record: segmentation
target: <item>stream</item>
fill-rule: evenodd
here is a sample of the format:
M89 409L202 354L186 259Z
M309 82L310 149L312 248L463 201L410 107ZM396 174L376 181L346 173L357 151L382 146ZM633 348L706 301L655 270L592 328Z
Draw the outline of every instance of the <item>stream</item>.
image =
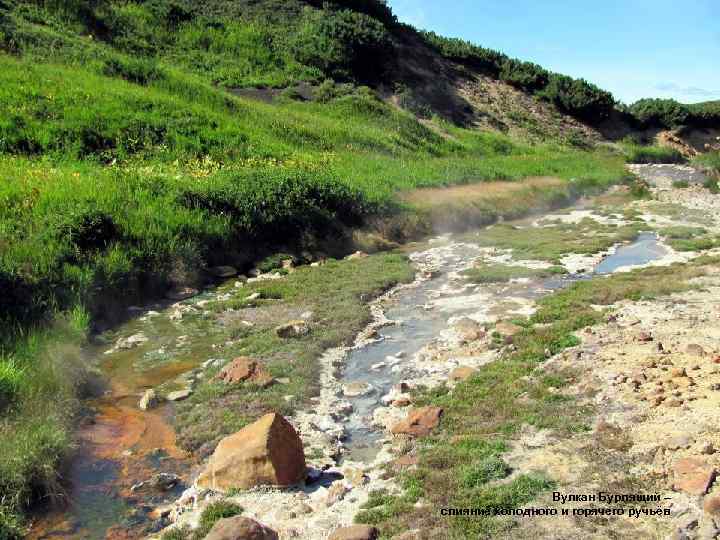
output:
M192 386L191 373L216 354L214 344L227 340L227 330L213 318L203 316L203 304L223 294L221 286L179 303L165 303L134 309L133 319L111 331L95 337L83 352L88 363L98 368L100 374L96 395L85 402L86 411L78 433L79 447L65 477L68 488L65 504L44 512L35 520L30 539L68 539L135 538L147 533L154 509L177 498L186 486L177 478L190 479L197 463L177 446L172 426L174 403L164 401L159 407L145 411L138 409L138 399L150 387L164 393ZM591 273L539 279L516 279L508 283L475 285L466 283L459 274L489 250L447 235L428 242L423 250L410 255L416 265L433 268L434 279L421 280L396 292L383 306L386 318L393 322L378 329L379 338L362 347L350 349L345 360L340 382L365 388L361 395L346 395L354 408L345 422L343 460L370 463L376 456L386 433L372 421L383 399L397 383L433 378L433 368L402 360L420 355L438 337L446 334L452 323L465 316L480 323L531 314L533 300L578 279L587 279ZM662 257L666 251L653 233L643 233L632 243L621 247L601 261L593 273L605 275L623 267L645 264ZM123 338L132 337L124 348L116 348ZM485 360L478 356L470 362L479 367Z

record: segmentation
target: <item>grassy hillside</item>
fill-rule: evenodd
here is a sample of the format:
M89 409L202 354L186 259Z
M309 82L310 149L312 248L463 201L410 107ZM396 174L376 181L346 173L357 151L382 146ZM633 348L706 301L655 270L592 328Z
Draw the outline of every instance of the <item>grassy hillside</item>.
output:
M552 176L568 181L558 192L567 194L616 182L624 176L622 156L606 150L585 150L550 141L534 144L452 123L432 113L421 118L381 98L396 64L402 39L419 39L417 34L398 24L380 1L330 2L219 0L203 3L180 0L116 1L0 1L0 222L0 440L7 441L0 455L0 536L15 534L24 507L56 486L56 468L72 446L69 431L82 370L73 363L73 349L57 348L58 341L77 341L101 316L142 297L161 294L171 286L198 283L201 269L209 265L231 264L244 268L274 250L338 254L349 248L350 230L377 225L386 239L398 241L427 229L426 210L411 207L397 193L423 187ZM264 87L264 101L237 96L226 89ZM442 45L431 41L421 45L428 55ZM569 86L585 93L583 82L569 82ZM567 105L569 113L594 105ZM510 215L514 211L508 195L505 205ZM303 92L293 86L304 81Z

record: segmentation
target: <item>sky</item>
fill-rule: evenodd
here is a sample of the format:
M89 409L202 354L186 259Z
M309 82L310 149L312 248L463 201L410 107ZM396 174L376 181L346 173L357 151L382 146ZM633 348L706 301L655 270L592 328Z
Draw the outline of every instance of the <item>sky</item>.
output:
M720 99L720 0L387 0L399 19L420 29L431 30L445 36L461 38L523 60L535 62L550 70L585 79L613 93L618 100L629 104L643 97L673 98L686 103Z

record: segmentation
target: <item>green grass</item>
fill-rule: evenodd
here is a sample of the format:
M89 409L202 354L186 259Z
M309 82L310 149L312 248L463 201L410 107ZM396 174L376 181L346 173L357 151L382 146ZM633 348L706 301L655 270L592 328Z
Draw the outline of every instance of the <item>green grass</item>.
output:
M77 311L65 317L61 317L52 328L33 331L17 341L11 354L0 355L0 387L4 393L0 413L0 522L0 538L23 538L20 514L40 492L47 497L59 497L63 490L59 483L57 469L73 448L73 438L70 430L77 407L76 389L82 382L82 369L79 359L79 344L86 330L87 317Z
M511 249L515 258L543 260L559 264L559 260L565 255L572 253L590 254L606 250L617 243L632 241L643 227L636 224L620 226L605 225L586 217L579 224L545 223L543 227L519 227L508 224L495 225L480 232L468 237L468 241L474 242L482 246L492 246L505 249Z
M621 145L624 152L629 163L647 164L648 163L684 163L686 160L682 154L676 150L672 148L650 145L642 145L630 142L626 142Z
M680 251L698 251L711 249L720 245L720 239L713 235L708 234L708 230L701 227L675 226L665 228L658 230L659 234L668 239L668 242L673 249Z
M548 268L538 269L502 264L480 264L463 272L463 275L470 281L476 283L495 283L506 282L512 279L521 278L541 278L559 274L563 274L568 271L562 266L553 266Z
M575 375L570 371L535 371L546 359L546 349L555 354L580 342L574 333L582 328L603 322L607 314L593 306L609 306L623 299L649 299L692 288L687 280L702 275L718 261L706 257L692 263L664 268L651 268L578 282L539 301L537 312L522 324L524 329L513 337L514 350L505 352L498 360L485 366L475 375L452 390L442 387L419 393L416 397L416 406L431 405L442 407L444 412L440 428L418 444L420 460L418 469L400 478L404 483L412 478L412 489L394 496L371 497L370 508L358 515L358 521L377 525L385 538L408 529L428 529L445 538L492 537L505 533L512 523L496 517L437 517L438 513L412 507L414 500L421 498L433 509L448 507L467 508L516 508L529 503L540 494L554 487L552 479L524 474L514 477L511 482L503 479L510 473L502 458L523 425L527 424L539 429L551 429L560 437L589 430L593 412L591 408L573 403L572 398L558 393Z
M717 175L720 174L720 151L713 151L698 155L699 156L693 159L693 163L701 166L709 170Z

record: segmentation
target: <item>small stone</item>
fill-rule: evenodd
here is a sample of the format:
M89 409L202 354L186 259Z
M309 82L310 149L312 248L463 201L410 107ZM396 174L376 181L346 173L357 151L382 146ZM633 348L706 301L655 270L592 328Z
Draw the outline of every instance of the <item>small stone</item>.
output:
M703 510L708 514L714 516L720 516L720 495L711 495L706 497L703 503Z
M343 394L347 397L357 397L362 396L368 394L373 390L372 386L368 383L364 382L349 382L343 386Z
M685 368L679 367L675 367L670 370L670 372L671 376L676 377L684 377L686 376L686 372Z
M449 375L450 380L458 382L463 381L473 376L478 371L472 367L466 366L457 366Z
M344 483L342 480L340 480L333 483L328 490L325 502L328 507L333 505L343 499L350 490Z
M181 401L186 399L192 394L192 390L188 389L183 389L185 390L180 390L171 392L167 394L167 400L172 401Z
M377 528L366 525L355 525L347 527L342 527L335 530L328 538L328 540L377 540L379 537L379 532Z
M641 342L650 342L654 340L653 335L646 331L640 331L637 336L637 340Z
M352 254L344 258L347 260L353 260L362 259L368 257L368 254L364 252L360 251L357 251Z
M369 480L368 476L360 469L352 467L348 467L343 469L343 473L345 480L355 487L358 487L367 484Z
M138 407L142 410L148 410L157 407L160 401L156 393L153 389L150 389L145 391L139 402Z
M255 292L245 297L245 301L253 301L259 299L260 299L261 295L259 292Z
M427 406L417 409L411 411L406 418L392 427L391 432L396 435L401 434L406 434L411 436L420 437L428 435L433 429L439 425L440 420L443 410L438 407Z
M278 336L285 339L302 337L308 335L310 332L310 327L306 320L294 320L279 326L275 328L275 331Z
M698 448L698 452L701 454L706 455L711 455L715 453L715 451L716 451L712 442L706 441L708 442L702 442Z
M252 519L241 516L233 516L235 517L224 518L217 521L205 538L205 540L278 540L278 534L271 529Z
M243 382L248 382L263 388L273 384L274 380L272 376L260 362L248 357L237 357L223 367L217 375L216 380L224 382L226 384L235 384Z
M304 502L300 502L295 506L294 511L297 515L304 515L309 514L313 512L313 508L306 503Z
M680 407L684 402L683 400L675 398L670 399L665 401L665 405L669 407Z
M688 448L692 443L691 438L687 435L678 435L671 438L665 443L665 447L671 450L674 450Z

